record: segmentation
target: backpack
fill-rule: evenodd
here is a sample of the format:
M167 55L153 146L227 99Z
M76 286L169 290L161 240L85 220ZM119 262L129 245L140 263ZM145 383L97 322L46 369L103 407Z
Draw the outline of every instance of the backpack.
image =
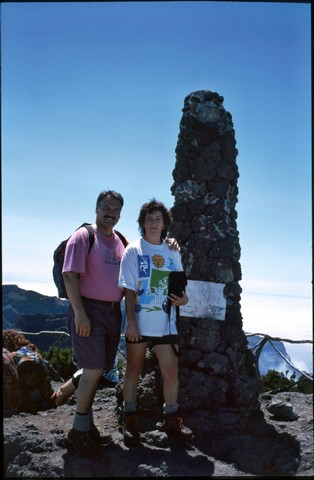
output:
M51 409L53 405L53 395L54 391L51 384L51 379L47 363L39 352L33 350L27 346L24 346L17 351L10 353L13 359L17 370L19 380L20 404L20 411L31 413L35 413L41 410Z
M63 266L66 247L68 241L70 237L62 241L54 251L53 256L53 279L58 291L58 297L66 299L68 297L65 286L62 272ZM84 227L87 229L89 236L89 245L88 254L93 246L94 240L94 230L91 224L85 222L76 229L77 230L82 227ZM121 233L116 230L113 231L118 235L122 242L125 248L128 244L128 241L126 239Z
M7 349L3 348L3 410L4 416L10 416L14 414L18 413L19 409L20 401L20 389L18 372L15 363L11 354Z

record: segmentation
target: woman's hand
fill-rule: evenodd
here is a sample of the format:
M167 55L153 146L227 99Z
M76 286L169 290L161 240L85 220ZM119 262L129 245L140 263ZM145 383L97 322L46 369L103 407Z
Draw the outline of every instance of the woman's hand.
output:
M171 301L172 305L177 306L183 306L187 304L188 302L188 298L185 292L186 291L182 291L182 296L180 297L173 294L172 294L168 297Z
M128 322L128 323L126 331L125 336L129 341L134 342L138 342L138 341L143 338L141 336L136 322Z

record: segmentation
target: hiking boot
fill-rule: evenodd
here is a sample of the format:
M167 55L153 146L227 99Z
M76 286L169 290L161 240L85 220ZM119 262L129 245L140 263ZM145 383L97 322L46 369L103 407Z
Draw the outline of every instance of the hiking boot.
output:
M92 458L100 458L101 454L98 450L96 445L92 440L90 431L84 432L72 428L69 432L67 436L67 442L76 452L85 457Z
M137 414L134 412L125 412L123 415L123 425L122 430L124 438L124 444L127 446L135 446L140 444L140 435Z
M169 415L164 415L164 419L163 424L159 424L161 432L163 431L169 435L181 440L191 440L194 436L192 430L185 426L184 426L182 418L176 414L167 414Z
M91 424L91 428L90 432L91 438L94 443L98 445L106 444L110 442L112 439L112 437L110 433L101 434L97 427L96 428L95 424Z

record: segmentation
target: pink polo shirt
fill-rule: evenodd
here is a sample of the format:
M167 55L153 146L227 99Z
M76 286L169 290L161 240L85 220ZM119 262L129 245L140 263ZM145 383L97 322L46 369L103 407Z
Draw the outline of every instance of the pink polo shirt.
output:
M75 272L80 274L80 291L82 296L98 300L107 301L120 301L123 296L123 290L118 286L118 282L120 263L125 249L123 244L119 237L114 233L111 237L107 237L98 231L95 231L95 241L88 255L89 242L87 229L83 226L71 236L67 244L63 268L63 272Z

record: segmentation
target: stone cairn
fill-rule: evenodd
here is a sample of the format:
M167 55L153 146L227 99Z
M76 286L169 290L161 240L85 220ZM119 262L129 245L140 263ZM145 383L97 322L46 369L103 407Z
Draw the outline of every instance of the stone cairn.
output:
M259 385L255 367L255 358L249 348L242 326L242 318L240 308L241 281L240 248L236 220L237 187L238 171L236 161L237 153L235 137L231 115L223 108L223 96L206 90L193 92L185 98L176 151L176 161L173 173L174 182L170 190L176 199L171 210L174 221L170 235L178 240L181 247L182 261L188 280L224 284L223 295L226 300L225 319L221 321L210 318L195 318L181 315L178 327L180 336L179 375L179 396L178 401L185 423L198 433L212 436L246 429L251 416L259 411ZM160 413L163 401L162 382L157 361L149 351L138 389L138 406L140 411L148 413L150 420L154 419L153 412ZM118 403L123 402L118 388Z
M198 431L213 432L231 427L244 428L251 413L259 409L259 386L256 373L254 356L248 346L246 337L242 329L242 319L240 307L241 277L239 235L236 222L237 214L235 209L238 193L237 180L239 176L236 160L237 154L235 134L231 115L223 107L223 97L208 90L193 92L185 98L176 151L176 161L173 173L174 182L170 190L175 198L172 214L174 222L170 235L180 243L183 266L189 280L225 284L223 294L226 299L226 313L223 321L206 318L180 317L181 354L179 358L180 378L179 404L183 411L189 412L186 420Z

